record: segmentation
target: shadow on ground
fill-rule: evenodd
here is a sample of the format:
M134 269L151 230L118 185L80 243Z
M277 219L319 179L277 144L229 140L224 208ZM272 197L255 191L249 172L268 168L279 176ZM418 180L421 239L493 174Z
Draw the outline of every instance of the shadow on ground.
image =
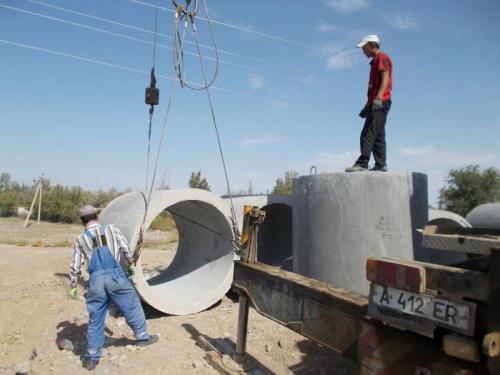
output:
M150 306L142 301L141 302L147 320L152 320L161 318L166 317L174 316L175 315L168 314L161 312ZM206 309L200 312L201 313L212 310L212 309L216 308L222 304L222 300L219 300L218 302Z
M57 325L56 345L62 339L70 340L73 345L73 353L83 359L86 348L86 338L88 325L87 323L81 324L74 323L67 321L63 321ZM105 329L105 339L104 348L115 346L120 346L135 345L137 341L126 338L117 338L111 337L114 333L107 326Z
M246 353L242 358L235 357L235 344L230 338L212 338L199 332L194 326L188 323L182 324L182 326L190 335L197 345L200 336L214 346L220 353L228 355L236 362L240 364L245 369L245 373L252 373L252 370L259 370L259 374L268 375L273 375L273 372L254 357Z
M302 352L302 361L298 364L288 367L293 374L300 375L309 375L313 374L328 375L352 375L356 374L356 364L348 359L343 357L332 350L322 345L307 339L296 342L297 348Z

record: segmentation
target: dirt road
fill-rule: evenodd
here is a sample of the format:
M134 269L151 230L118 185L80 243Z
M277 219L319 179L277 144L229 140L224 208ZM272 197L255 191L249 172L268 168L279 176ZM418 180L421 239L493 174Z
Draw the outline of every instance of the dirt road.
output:
M19 364L30 367L33 374L72 374L89 373L81 367L81 357L85 349L85 338L87 326L87 316L83 297L76 301L69 298L67 273L71 257L71 248L38 248L7 245L0 245L0 360L0 373L12 374L14 365ZM235 343L238 304L226 296L218 305L204 312L189 316L168 316L146 308L149 331L160 333L160 342L152 346L139 349L134 346L132 333L122 318L107 317L105 353L95 374L218 374L204 359L205 352L196 345L196 337L201 334L213 339L222 338ZM248 351L263 367L276 374L353 374L353 365L328 350L251 311L249 326ZM152 265L162 263L167 255L164 251L149 250L143 253L144 263ZM57 338L68 338L74 345L73 351L59 350L55 343ZM84 288L79 285L79 294L83 294Z

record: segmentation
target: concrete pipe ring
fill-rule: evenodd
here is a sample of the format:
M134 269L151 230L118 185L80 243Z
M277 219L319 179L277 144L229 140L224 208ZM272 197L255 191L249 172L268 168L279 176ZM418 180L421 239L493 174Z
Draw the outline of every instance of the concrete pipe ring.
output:
M171 213L176 223L179 234L178 249L172 262L156 276L148 280L144 274L140 258L137 264L134 285L142 300L154 308L162 312L175 315L181 315L197 313L211 306L221 299L230 288L233 276L233 264L234 250L232 240L234 236L232 230L229 207L219 196L207 191L195 189L153 191L144 227L148 229L154 219L165 210ZM133 192L121 196L112 201L102 212L100 220L103 225L112 224L117 225L129 242L131 250L136 247L145 211L145 196L139 192Z

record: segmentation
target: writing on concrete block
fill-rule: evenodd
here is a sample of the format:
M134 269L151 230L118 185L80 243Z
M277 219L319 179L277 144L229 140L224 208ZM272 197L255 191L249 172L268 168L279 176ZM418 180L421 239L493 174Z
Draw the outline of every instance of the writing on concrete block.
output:
M379 221L375 225L375 231L380 232L383 239L392 240L402 240L407 238L407 235L403 231L400 223L395 223L389 218L380 215Z

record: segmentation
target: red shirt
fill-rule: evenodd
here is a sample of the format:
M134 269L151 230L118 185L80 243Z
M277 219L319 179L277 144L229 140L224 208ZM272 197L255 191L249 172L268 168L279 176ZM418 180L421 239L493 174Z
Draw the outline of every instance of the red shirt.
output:
M368 89L368 104L371 105L376 97L380 88L382 81L380 72L385 71L389 71L389 81L388 86L386 90L383 95L382 100L386 101L391 99L392 83L393 83L392 76L392 60L386 53L380 52L374 57L370 63L371 66Z

